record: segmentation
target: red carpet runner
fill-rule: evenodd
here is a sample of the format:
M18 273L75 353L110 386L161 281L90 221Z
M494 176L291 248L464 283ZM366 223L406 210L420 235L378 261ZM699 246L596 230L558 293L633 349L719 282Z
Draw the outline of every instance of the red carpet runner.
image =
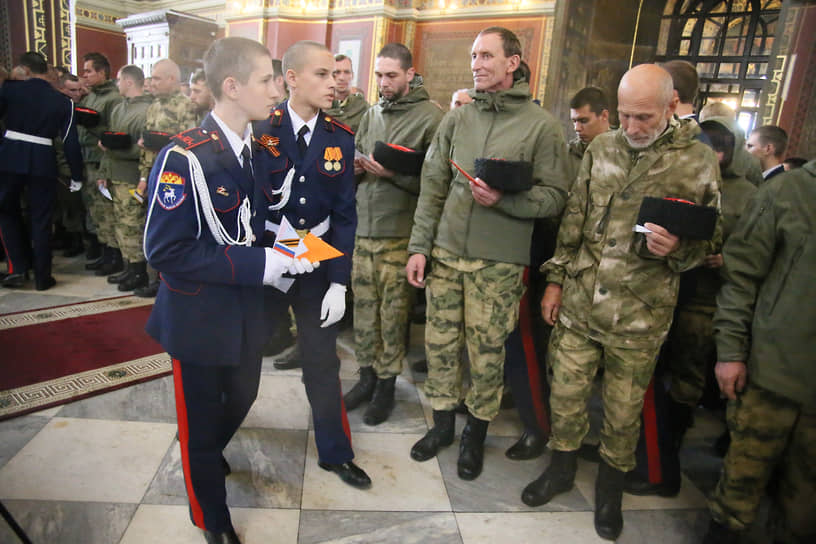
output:
M20 415L163 376L171 373L170 357L143 330L152 306L152 300L127 296L0 316L0 420Z

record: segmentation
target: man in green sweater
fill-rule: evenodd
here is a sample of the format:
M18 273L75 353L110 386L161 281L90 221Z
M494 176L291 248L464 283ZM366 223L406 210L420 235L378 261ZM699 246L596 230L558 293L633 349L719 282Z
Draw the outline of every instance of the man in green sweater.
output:
M474 480L482 471L484 441L489 423L498 413L502 394L505 338L516 327L524 267L529 264L531 234L535 218L559 216L563 208L569 183L566 144L559 124L551 115L532 102L529 86L521 73L521 45L513 32L500 27L489 27L476 36L471 52L471 66L475 88L470 92L475 101L447 113L440 124L423 164L420 194L408 249L410 256L406 268L409 282L416 287L425 287L427 264L431 265L426 288L427 301L426 350L429 371L424 391L433 408L434 427L412 448L411 457L420 462L434 457L440 448L451 444L454 436L454 410L461 397L461 351L466 342L470 358L471 385L465 400L469 413L460 444L458 466L459 478ZM482 158L528 163L532 169L532 187L518 192L504 192L490 186L504 180L472 178L476 159ZM451 160L469 174L458 171Z

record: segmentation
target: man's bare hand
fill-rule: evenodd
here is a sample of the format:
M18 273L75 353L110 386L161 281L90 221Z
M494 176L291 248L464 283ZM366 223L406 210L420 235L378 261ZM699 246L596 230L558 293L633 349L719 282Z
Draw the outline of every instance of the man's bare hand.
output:
M144 141L142 137L141 136L137 142L137 146L141 148L144 148Z
M671 233L661 226L653 223L645 223L644 226L652 232L646 234L647 243L647 247L652 254L659 256L664 257L675 251L679 247L680 243L679 237Z
M100 187L107 187L108 185L108 183L106 179L98 179L97 181L97 185Z
M97 144L100 149L104 151L107 151L108 149L102 143L100 139Z
M558 314L561 306L562 296L562 286L554 283L547 284L541 303L541 308L542 316L546 323L552 326L554 326L558 318Z
M743 391L747 381L747 369L744 362L734 361L736 362L717 362L715 368L715 375L721 391L729 400L736 400L737 394Z
M470 181L470 186L474 200L481 205L487 207L493 207L502 197L503 193L499 190L491 188L486 182L477 177L474 181Z
M420 289L425 286L425 278L424 276L427 259L425 255L419 254L415 254L410 256L406 266L406 273L409 284Z
M722 267L724 262L722 254L712 254L704 257L703 263L705 267L710 268L718 268Z
M389 178L394 177L395 174L396 173L384 167L373 158L373 154L370 154L368 158L364 161L360 161L362 166L364 170L376 176L381 177Z

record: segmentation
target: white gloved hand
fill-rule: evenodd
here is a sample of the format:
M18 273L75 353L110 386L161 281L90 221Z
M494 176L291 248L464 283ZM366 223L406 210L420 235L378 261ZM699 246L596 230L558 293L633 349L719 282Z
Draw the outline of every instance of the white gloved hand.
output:
M320 328L326 328L338 322L343 316L345 312L345 302L346 286L336 283L331 283L323 299L321 307L321 318L323 321Z
M267 257L265 263L263 281L264 285L279 285L284 274L298 275L312 272L319 267L319 262L312 263L305 259L295 259L284 256L270 248L265 248ZM289 282L291 285L292 279L283 278L283 283Z
M82 182L74 180L71 180L69 187L69 191L71 192L75 192L79 191L82 187Z
M294 257L288 267L287 272L291 275L296 275L313 272L317 268L319 267L319 261L312 263L307 259L303 258L299 259Z

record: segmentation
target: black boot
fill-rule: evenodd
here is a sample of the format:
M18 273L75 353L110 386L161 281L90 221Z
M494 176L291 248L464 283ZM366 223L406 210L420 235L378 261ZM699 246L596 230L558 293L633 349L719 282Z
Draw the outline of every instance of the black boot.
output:
M523 502L529 506L534 507L546 504L557 495L568 491L573 488L577 465L577 450L568 452L555 450L552 454L550 464L540 477L526 486L521 497Z
M81 254L84 250L84 246L81 232L73 232L68 234L69 240L69 244L63 253L63 256L69 258L77 256Z
M429 430L422 439L415 443L411 450L410 454L413 459L417 461L426 461L436 456L439 449L451 445L454 439L455 423L455 414L452 410L440 411L434 410L433 415L434 427Z
M624 472L611 467L603 459L600 464L595 489L595 506L594 523L597 534L602 538L609 540L616 540L622 531L623 525L621 506L624 483Z
M130 263L128 269L130 273L118 284L118 290L123 292L127 291L131 291L141 287L146 287L148 283L148 279L146 267L146 262Z
M157 296L159 288L159 279L153 282L149 282L147 286L135 289L134 294L137 296L145 298L151 298Z
M364 414L363 420L365 424L374 426L386 421L394 407L395 387L396 376L383 379L378 378L375 387L372 398Z
M464 480L474 480L480 475L483 467L484 445L489 422L478 418L472 415L468 415L467 423L463 430L460 441L459 456L457 464L457 471L460 478Z
M95 276L106 276L123 271L124 269L124 265L121 253L118 248L112 248L108 247L107 249L111 252L111 259L109 263L105 263L100 268L95 271Z
M112 259L112 254L109 247L104 244L97 243L98 251L94 253L99 255L93 260L85 265L85 270L98 270L105 264L107 259ZM88 253L86 253L87 258Z
M546 439L538 429L532 430L527 429L518 441L506 451L505 456L513 460L526 460L535 458L541 455L544 451L546 444Z
M712 519L702 542L704 544L739 544L741 537L741 532L732 529Z
M99 259L102 255L102 248L103 244L100 244L96 235L94 234L88 234L88 243L85 256L87 260L92 261Z
M124 260L124 269L122 272L108 276L106 281L110 284L118 284L131 274L130 263L126 260Z
M365 367L360 367L360 379L344 396L344 403L347 410L352 410L359 406L362 402L366 402L370 401L373 395L377 380L373 367L369 366Z

